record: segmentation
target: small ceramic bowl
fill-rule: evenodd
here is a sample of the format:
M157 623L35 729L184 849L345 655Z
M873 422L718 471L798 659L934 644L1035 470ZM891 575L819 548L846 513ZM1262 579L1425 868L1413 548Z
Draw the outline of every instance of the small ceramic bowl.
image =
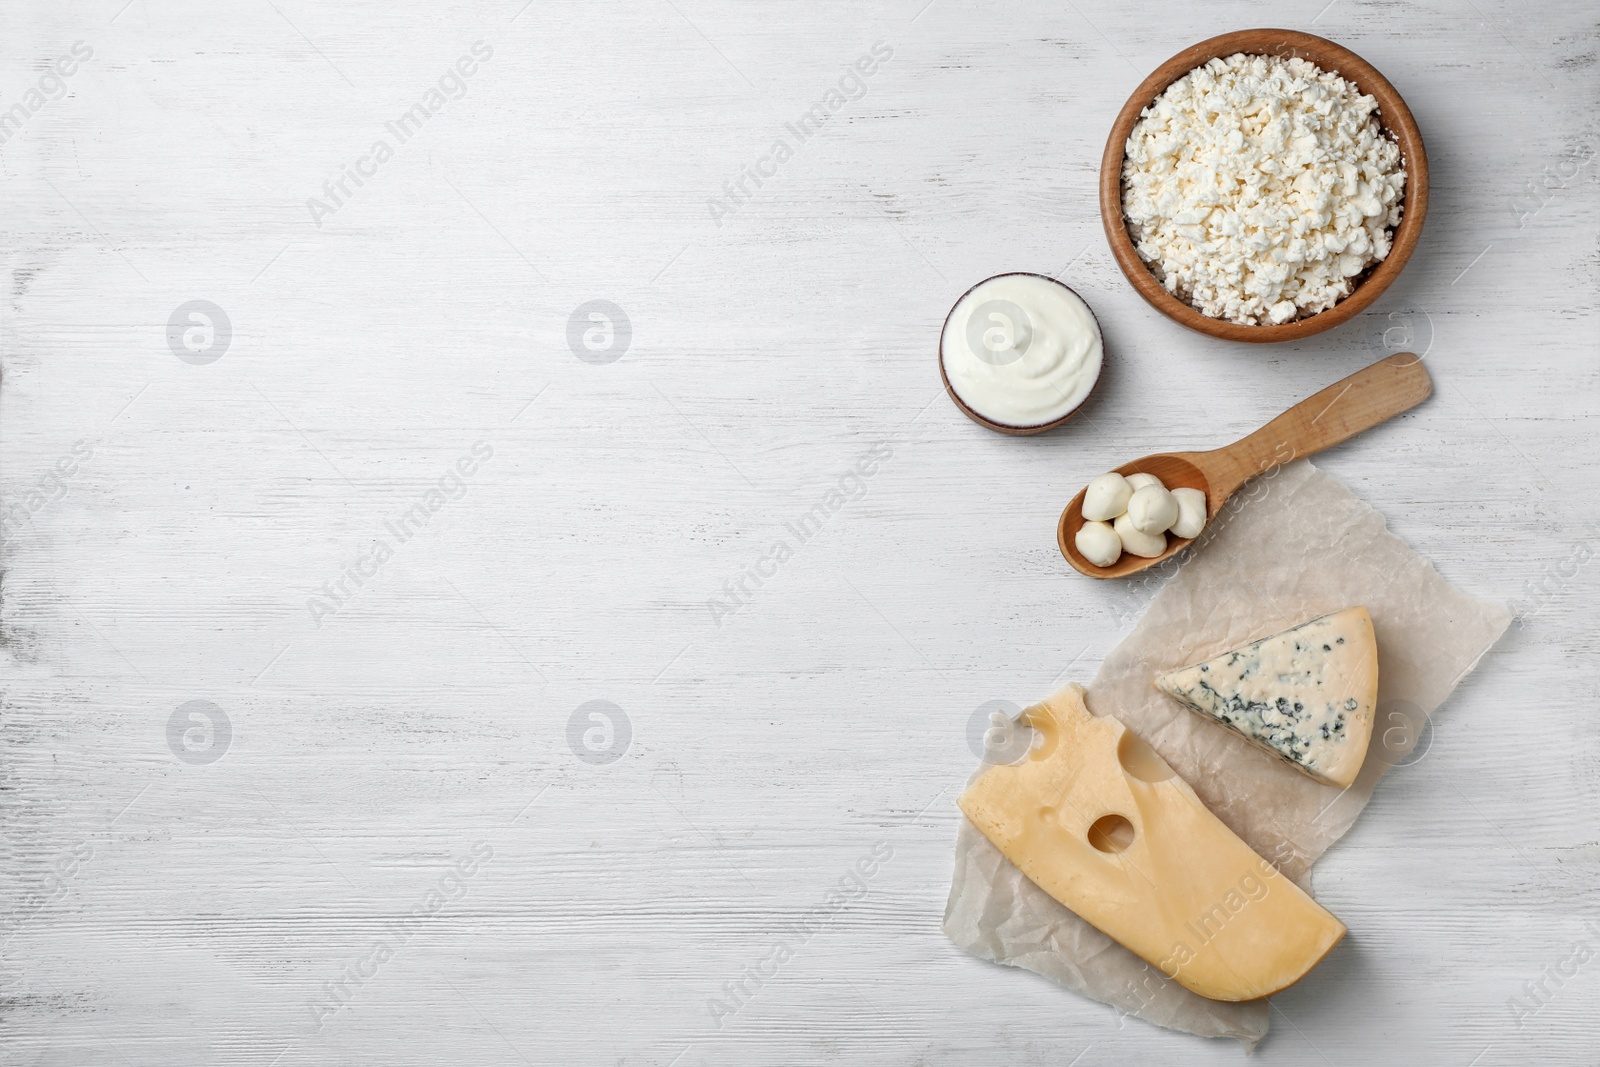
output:
M1400 274L1420 238L1428 202L1428 165L1420 131L1400 94L1374 67L1349 50L1315 35L1280 29L1252 29L1221 35L1194 45L1165 62L1139 85L1118 115L1107 142L1100 169L1100 205L1104 229L1117 262L1138 293L1155 308L1183 326L1219 339L1256 343L1294 341L1329 329L1354 317L1370 305ZM1239 53L1302 58L1355 84L1360 91L1378 100L1380 125L1398 142L1406 175L1401 215L1388 256L1359 276L1351 294L1327 310L1282 325L1243 325L1207 316L1165 289L1138 254L1124 218L1122 179L1125 145L1142 111L1180 77L1211 60Z
M1105 339L1092 308L1075 290L1054 278L1033 272L1020 271L1004 273L984 279L968 289L954 302L941 327L938 360L941 380L951 400L969 419L986 428L1005 435L1024 436L1040 434L1061 426L1083 408L1094 395L1105 369ZM1063 415L1046 423L1024 426L1012 425L993 421L974 410L960 397L952 386L945 368L943 350L943 339L951 316L971 292L979 286L998 277L1025 276L1041 278L1066 290L1083 303L1100 334L1102 348L1101 365L1093 384L1078 405Z

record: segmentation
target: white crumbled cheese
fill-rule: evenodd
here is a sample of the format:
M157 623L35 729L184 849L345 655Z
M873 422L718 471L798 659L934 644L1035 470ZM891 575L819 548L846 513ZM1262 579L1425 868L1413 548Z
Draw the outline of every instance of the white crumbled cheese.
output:
M1177 80L1142 112L1127 141L1123 171L1124 212L1139 254L1166 288L1208 316L1246 325L1280 324L1326 310L1350 293L1357 275L1389 254L1393 227L1399 223L1405 178L1399 147L1377 122L1377 101L1340 77L1304 60L1241 53L1212 60Z

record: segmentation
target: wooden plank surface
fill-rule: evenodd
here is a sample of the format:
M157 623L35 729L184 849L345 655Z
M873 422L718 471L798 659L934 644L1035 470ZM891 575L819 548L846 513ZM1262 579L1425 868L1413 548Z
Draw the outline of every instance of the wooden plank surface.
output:
M0 103L25 112L0 149L8 196L0 451L4 513L0 792L4 1062L24 1064L1236 1064L1238 1047L1160 1031L954 949L940 934L972 711L990 699L1033 700L1068 666L1085 682L1152 593L1069 573L1052 540L1058 509L1091 475L1151 450L1215 447L1390 350L1425 350L1437 387L1430 402L1321 459L1450 579L1478 596L1518 601L1523 618L1444 708L1425 758L1389 777L1355 831L1317 866L1317 892L1352 937L1309 981L1277 998L1263 1063L1592 1064L1600 1060L1600 963L1569 964L1580 944L1600 952L1600 721L1595 714L1600 521L1593 439L1599 369L1596 23L1589 4L1423 3L966 4L739 4L706 0L341 4L99 0L6 9ZM1399 283L1369 312L1333 333L1269 351L1211 342L1160 319L1126 286L1105 247L1095 206L1096 166L1109 120L1145 73L1190 42L1263 21L1331 36L1371 60L1404 93L1428 141L1435 197L1421 248ZM1012 269L1058 272L1093 304L1108 337L1108 377L1084 419L1043 439L1003 439L969 424L942 395L932 353L944 312L974 280ZM783 937L795 952L730 1014L715 1006ZM232 328L225 348L179 315L197 299L222 308ZM788 129L834 89L851 98L803 140ZM621 321L583 341L590 301L622 308ZM829 895L864 857L874 870L837 910ZM789 525L833 502L822 530L802 540ZM437 88L436 114L391 128ZM1539 1011L1511 1007L1542 981Z

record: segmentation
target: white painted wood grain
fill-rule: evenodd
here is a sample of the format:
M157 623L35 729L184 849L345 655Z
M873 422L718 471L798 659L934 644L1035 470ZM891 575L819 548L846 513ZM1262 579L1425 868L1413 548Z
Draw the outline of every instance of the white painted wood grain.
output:
M1318 895L1351 926L1350 941L1308 981L1278 998L1264 1063L1592 1064L1599 1048L1600 963L1586 966L1519 1027L1507 1001L1587 938L1600 874L1596 471L1598 165L1589 162L1519 219L1512 201L1573 153L1597 148L1596 29L1589 5L1371 3L1021 4L741 5L723 2L343 4L101 0L6 10L0 104L16 103L80 39L95 53L0 151L8 195L0 476L8 516L3 561L4 1059L21 1064L1237 1063L1239 1049L1127 1023L1038 979L964 957L940 936L970 712L988 699L1033 700L1069 665L1086 680L1149 595L1068 573L1052 542L1058 508L1090 475L1138 453L1221 444L1394 347L1427 348L1436 398L1322 460L1464 589L1523 602L1527 616L1447 705L1426 758L1389 778L1353 834L1318 866ZM1207 341L1157 318L1122 281L1099 233L1095 170L1109 120L1144 73L1196 39L1265 21L1331 35L1376 63L1406 95L1429 143L1434 195L1426 237L1402 280L1370 313L1331 334L1268 351ZM1044 439L1004 440L971 426L942 398L932 356L938 324L960 290L1002 269L1063 270L1105 326L1110 368L1088 416ZM305 206L480 40L494 50L466 87L319 227ZM720 1029L707 1006L879 841L890 851L861 899L830 920ZM720 227L706 205L879 40L894 57ZM320 628L306 606L479 441L494 456ZM707 607L880 440L894 455L720 627ZM167 349L167 316L192 298L222 305L235 331L223 358L195 367ZM633 335L621 361L593 366L567 348L568 315L597 298L625 308ZM632 725L624 757L590 765L568 748L568 717L587 700L614 701ZM191 699L224 709L232 740L215 763L182 763L167 744L168 717ZM493 851L412 934L395 928L476 845ZM372 971L319 1030L311 1006L356 965Z

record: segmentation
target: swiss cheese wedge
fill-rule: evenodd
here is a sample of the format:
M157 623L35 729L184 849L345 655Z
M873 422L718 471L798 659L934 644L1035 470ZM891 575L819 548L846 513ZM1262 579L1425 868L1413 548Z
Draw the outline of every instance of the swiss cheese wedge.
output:
M1043 738L1020 764L990 766L957 801L962 811L1023 873L1068 908L1190 990L1215 1000L1238 1001L1271 995L1299 980L1344 936L1345 926L1251 849L1209 811L1158 754L1116 719L1089 714L1081 686L1071 685L1024 712L1024 718Z
M1357 606L1326 615L1193 666L1158 677L1154 685L1182 703L1239 733L1246 741L1276 755L1324 784L1345 788L1352 784L1364 763L1373 726L1378 684L1378 662L1374 626L1366 608Z

